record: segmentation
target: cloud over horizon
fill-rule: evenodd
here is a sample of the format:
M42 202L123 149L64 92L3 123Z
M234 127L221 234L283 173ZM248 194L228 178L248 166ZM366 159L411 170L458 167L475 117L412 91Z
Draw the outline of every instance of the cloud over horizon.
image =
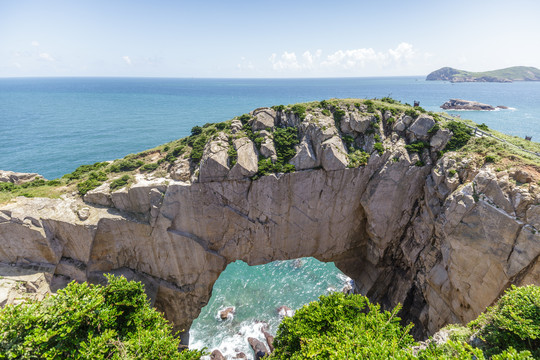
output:
M365 48L338 50L323 57L323 51L319 49L312 53L308 50L304 51L301 56L297 56L295 52L290 52L284 51L279 57L275 52L270 56L269 61L273 70L280 72L286 71L309 72L312 70L332 70L336 71L345 70L359 70L371 65L381 67L408 65L411 61L419 56L419 54L410 43L402 42L396 48L383 51L377 51L372 48Z

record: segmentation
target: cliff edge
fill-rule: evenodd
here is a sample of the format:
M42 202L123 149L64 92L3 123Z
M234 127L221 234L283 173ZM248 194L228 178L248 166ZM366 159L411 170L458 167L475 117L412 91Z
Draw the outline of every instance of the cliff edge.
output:
M433 333L447 323L466 323L495 301L511 284L540 284L540 171L534 160L519 157L489 158L478 147L502 154L506 152L490 139L476 138L455 123L386 98L382 101L362 100L335 100L258 109L226 122L193 128L191 136L124 159L84 166L53 184L42 181L35 187L52 187L61 198L15 197L0 206L0 270L18 268L20 274L40 274L39 295L47 286L52 292L72 280L103 283L105 273L121 274L143 282L153 305L170 319L178 330L187 330L211 296L212 286L228 263L241 259L251 265L310 256L333 263L356 282L359 292L388 307L403 303L402 318L414 322L417 337ZM16 289L8 289L3 304L13 301ZM7 191L18 194L13 184Z

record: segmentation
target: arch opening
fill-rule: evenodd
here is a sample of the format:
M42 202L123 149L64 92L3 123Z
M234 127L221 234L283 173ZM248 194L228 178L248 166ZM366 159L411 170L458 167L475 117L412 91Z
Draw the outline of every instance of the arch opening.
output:
M192 325L189 332L189 348L201 348L206 347L210 352L217 349L228 358L233 358L242 351L251 360L253 353L247 340L250 336L266 343L264 331L273 336L288 309L293 311L329 292L352 288L352 280L344 274L331 262L325 263L310 257L291 260L276 261L261 265L251 266L240 260L229 264L214 284L211 298ZM231 308L235 309L228 314L222 313L225 319L220 318L220 313Z

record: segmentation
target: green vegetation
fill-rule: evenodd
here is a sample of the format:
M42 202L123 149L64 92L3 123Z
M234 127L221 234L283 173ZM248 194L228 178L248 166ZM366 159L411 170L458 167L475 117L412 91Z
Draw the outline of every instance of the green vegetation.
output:
M381 155L383 154L385 149L384 148L383 144L380 142L376 142L373 147L374 151L375 150Z
M191 143L191 145L188 141L188 144L193 147L192 148L190 155L190 159L195 163L199 163L202 157L204 148L206 144L208 139L207 137L203 135L198 135L200 136L195 137Z
M434 125L428 130L428 134L430 134L430 135L434 134L440 129L440 125L438 123L434 123L436 124Z
M104 286L72 282L55 296L50 296L41 302L31 301L18 305L9 305L0 310L0 359L149 359L197 360L204 354L199 351L178 351L179 339L173 336L171 326L162 315L151 307L140 283L127 281L124 277L115 277L107 274L108 285Z
M279 163L286 164L296 153L294 146L299 143L298 136L298 129L294 127L288 127L284 128L276 128L273 135L274 139L274 143Z
M336 127L339 129L340 127L341 122L342 118L346 115L346 112L343 110L339 108L335 108L334 111L333 115Z
M355 151L354 149L348 153L348 167L351 168L355 168L361 166L366 165L369 159L369 154L360 149L356 149Z
M405 145L405 147L409 153L420 153L422 152L424 148L429 148L429 144L425 142L420 141L416 141L408 145Z
M159 166L159 164L157 163L149 163L144 165L139 169L142 171L146 172L150 172L156 170Z
M130 176L126 174L119 178L114 180L110 183L110 188L111 190L115 190L126 186L131 179L131 176Z
M447 144L445 148L446 151L455 151L461 148L466 145L471 138L472 134L472 130L462 123L457 121L451 121L445 124L445 126L447 129L451 130L453 134L450 140Z
M430 342L424 349L413 351L413 346L417 345L410 335L411 323L406 327L400 326L400 319L396 316L400 309L400 305L390 311L381 311L379 305L370 303L368 299L360 295L344 295L340 293L334 293L327 296L321 296L317 302L313 302L298 310L292 318L285 318L280 325L274 341L275 351L268 359L331 359L335 360L364 359L420 359L424 360L447 359L491 359L495 360L512 359L527 359L540 358L540 286L528 286L520 288L513 287L492 307L466 326L450 325L443 329L449 334L449 341L441 344Z
M404 114L413 118L414 119L418 117L419 115L419 113L413 108L409 108L405 110Z
M107 176L104 172L98 171L100 172L90 172L88 179L84 181L77 184L77 188L80 195L84 195L89 191L94 189L102 185L102 182L107 180Z
M119 172L131 171L136 169L145 164L142 160L137 160L129 158L128 159L124 159L117 161L116 161L111 165L109 166L108 171L116 173Z
M484 123L483 123L479 125L478 124L478 128L481 130L485 131L489 131L489 127Z
M302 104L296 104L291 107L291 111L301 120L304 120L306 116L306 106Z
M408 347L415 343L409 332L412 325L404 328L399 324L400 318L396 316L400 306L389 312L380 310L380 305L370 303L366 297L359 295L345 295L341 293L334 293L327 296L321 296L317 302L313 302L298 310L292 318L284 318L280 325L274 341L275 350L268 359L294 360L299 359L377 359L402 358L406 356Z
M457 172L455 169L450 169L448 172L449 177L451 178L455 176Z
M231 166L234 166L237 162L238 155L236 150L233 144L232 139L233 138L229 138L229 144L228 151L229 161Z

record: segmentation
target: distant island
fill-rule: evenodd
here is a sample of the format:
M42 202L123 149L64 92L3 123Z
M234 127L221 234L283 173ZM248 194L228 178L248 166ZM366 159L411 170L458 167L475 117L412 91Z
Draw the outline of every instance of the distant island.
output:
M425 79L431 81L438 80L456 82L502 82L525 81L540 81L540 70L534 67L516 66L497 70L482 72L472 72L456 69L449 67L444 67L438 70L431 72Z

